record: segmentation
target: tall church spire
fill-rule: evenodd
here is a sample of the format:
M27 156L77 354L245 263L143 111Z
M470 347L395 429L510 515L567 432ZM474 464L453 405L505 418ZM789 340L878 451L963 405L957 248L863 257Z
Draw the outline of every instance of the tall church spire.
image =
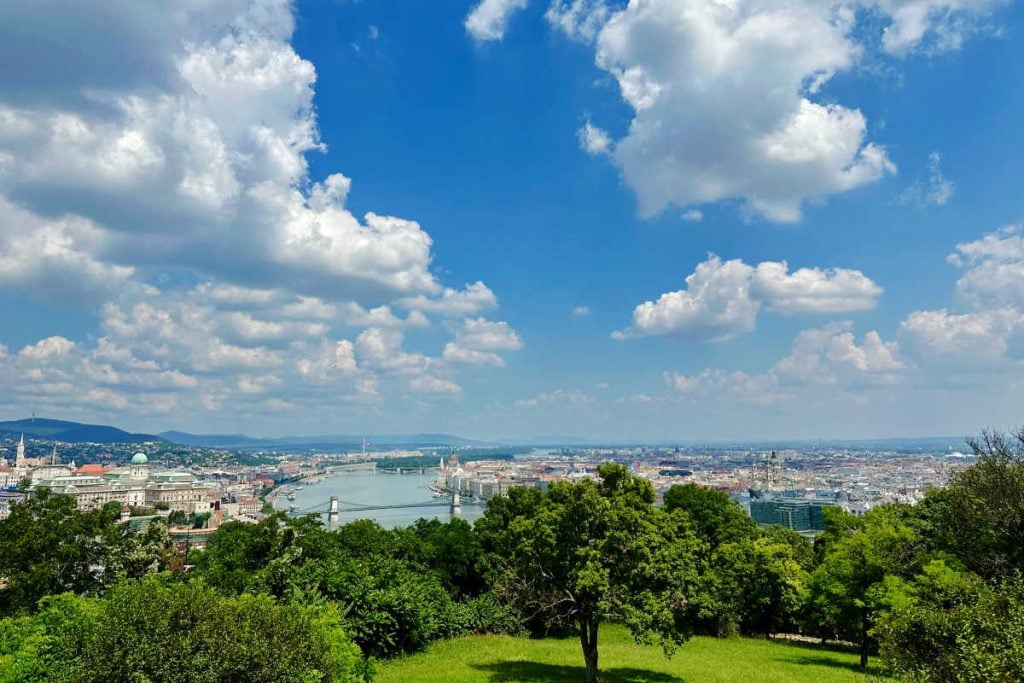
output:
M21 437L17 446L16 455L16 467L24 467L25 451L24 436L22 432Z

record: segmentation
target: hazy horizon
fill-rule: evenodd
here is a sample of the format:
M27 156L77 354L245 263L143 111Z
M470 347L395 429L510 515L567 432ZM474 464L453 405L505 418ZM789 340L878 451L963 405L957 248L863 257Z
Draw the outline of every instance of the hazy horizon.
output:
M918 443L932 441L964 442L977 434L954 435L896 435L876 437L855 437L822 435L814 437L755 437L739 438L732 436L609 437L605 438L574 434L536 434L517 436L471 435L434 430L419 432L386 431L370 433L348 432L343 431L308 433L289 432L267 433L246 433L227 430L218 430L207 432L193 432L179 429L173 426L151 431L131 429L119 424L106 425L134 434L149 434L160 436L174 432L196 436L235 436L259 440L279 440L300 438L311 442L318 438L334 440L341 438L352 438L354 443L363 438L384 437L448 436L467 441L495 444L529 446L584 445L634 445L655 444L689 446L699 445L817 443L830 445L846 442L899 442ZM20 422L34 419L51 420L61 420L48 415L0 421L0 427L6 422Z

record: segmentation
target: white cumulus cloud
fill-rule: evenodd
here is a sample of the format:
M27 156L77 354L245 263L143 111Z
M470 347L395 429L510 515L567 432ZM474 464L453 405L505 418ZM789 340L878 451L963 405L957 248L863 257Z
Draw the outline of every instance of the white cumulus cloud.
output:
M444 286L433 273L433 239L418 222L374 210L357 216L347 208L353 181L338 171L311 178L307 155L323 151L314 104L317 69L291 45L295 10L291 0L231 0L157 4L113 0L58 7L48 2L0 5L0 58L20 67L0 69L0 292L27 295L94 313L99 325L78 340L51 337L0 355L0 383L8 390L0 403L8 411L61 410L84 417L173 413L183 420L213 411L230 411L254 420L265 411L301 409L319 414L377 402L387 393L398 402L413 394L448 396L457 393L457 376L467 365L406 348L402 329L428 327L430 315L461 318L497 307L497 296L481 281L459 290ZM337 323L357 328L349 340L332 330Z
M471 284L467 284L463 290L458 290L451 288L444 288L437 297L422 295L400 299L398 303L409 309L455 317L459 316L476 314L482 311L496 308L498 304L496 295L483 282L479 281Z
M1005 359L1012 335L1024 333L1024 313L1012 306L998 309L958 314L952 314L945 309L912 312L900 325L900 333L906 344L928 359L971 366L996 362Z
M858 345L849 322L840 322L802 331L794 339L789 353L764 372L751 374L743 371L708 368L689 375L678 372L665 372L664 377L667 386L675 393L692 399L720 402L738 401L745 404L762 406L785 402L802 402L824 390L853 394L868 388L895 384L902 380L907 365L899 358L900 351L897 342L884 342L876 331L868 331Z
M957 282L956 293L958 299L973 308L982 308L1014 306L1024 310L1024 226L1017 224L1004 227L977 240L957 245L956 251L947 258L952 264L962 269L963 273Z
M593 153L607 151L638 198L640 214L652 216L672 205L684 207L727 200L740 200L745 211L780 223L800 220L805 203L861 187L896 171L884 146L869 139L867 119L859 109L823 97L820 90L838 73L852 70L880 45L883 53L899 56L921 49L933 51L957 49L968 34L982 28L1004 0L863 0L852 2L804 0L782 3L746 0L724 3L713 0L637 0L624 4L592 0L553 0L546 14L549 23L570 37L593 46L596 66L611 76L633 115L626 135L619 140L594 138L589 123L579 133L584 148ZM945 203L952 191L952 184L933 171L927 187L921 189L922 201Z
M800 268L789 274L787 262L763 262L757 265L753 277L752 290L755 297L768 303L770 310L782 313L841 313L873 309L877 304L877 300L884 290L859 270L843 269Z
M523 345L519 335L504 321L490 321L483 318L476 319L465 319L455 332L454 340L446 344L442 355L443 359L453 362L475 365L489 364L504 367L505 361L497 352L518 351Z
M527 0L481 0L472 10L465 20L465 28L477 41L495 41L503 38L508 26L510 17L527 6Z
M860 271L848 269L802 268L790 273L786 262L763 262L754 267L738 259L724 261L712 254L685 279L687 288L662 294L657 300L644 302L634 309L631 326L612 335L616 339L627 339L646 336L672 334L695 339L723 340L754 330L759 312L764 305L771 311L785 314L808 313L840 313L871 309L876 305L882 289Z
M607 132L602 129L595 126L589 120L578 130L578 137L581 148L589 155L594 156L604 154L609 152L612 145L611 139Z

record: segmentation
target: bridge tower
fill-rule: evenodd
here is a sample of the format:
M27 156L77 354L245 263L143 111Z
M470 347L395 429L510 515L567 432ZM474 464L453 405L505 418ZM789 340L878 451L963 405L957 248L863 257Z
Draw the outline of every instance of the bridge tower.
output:
M330 498L327 516L328 525L337 523L339 516L339 502L337 496L331 496Z
M453 490L451 501L450 513L453 517L461 515L461 507L460 496L458 487L454 487Z

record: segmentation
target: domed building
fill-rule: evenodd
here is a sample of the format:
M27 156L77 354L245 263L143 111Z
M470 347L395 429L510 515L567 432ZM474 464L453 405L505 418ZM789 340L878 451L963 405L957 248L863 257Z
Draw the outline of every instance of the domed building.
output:
M37 484L50 486L55 493L73 495L79 508L99 507L114 500L130 507L151 507L188 512L204 512L210 509L211 490L202 484L192 473L185 470L175 470L151 472L147 454L138 451L132 457L127 467L117 467L96 475L59 476L40 481Z
M142 452L135 453L130 462L129 479L132 481L146 481L149 477L148 457Z

